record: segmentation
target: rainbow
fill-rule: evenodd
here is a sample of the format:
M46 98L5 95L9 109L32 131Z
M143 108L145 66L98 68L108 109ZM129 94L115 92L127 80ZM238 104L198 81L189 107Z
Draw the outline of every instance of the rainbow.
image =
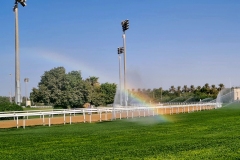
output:
M29 48L27 49L23 49L22 53L27 54L24 56L31 56L35 57L32 59L39 59L45 61L45 62L50 64L54 63L54 66L62 66L67 69L70 70L82 70L82 76L84 77L95 76L100 77L102 82L107 82L112 79L112 78L106 75L104 71L96 70L98 69L94 68L88 63L80 59L69 56L65 56L63 53L55 52L47 50L32 48L34 49ZM148 103L147 102L145 98L137 95L131 95L131 99L142 106L143 106L151 108L155 105ZM158 115L157 118L158 121L163 121L170 122L174 121L168 116L164 115ZM127 84L127 88L130 88L131 84Z
M34 56L33 60L34 59L39 59L43 61L45 65L46 64L50 64L56 66L54 67L62 66L67 70L71 71L74 70L76 71L81 70L82 72L82 77L87 78L90 76L95 76L101 78L102 83L103 82L106 82L112 80L112 78L105 74L107 73L96 68L92 67L90 63L87 62L82 59L71 56L66 56L66 54L61 53L47 50L39 49L33 49L27 48L29 49L22 49L23 51L21 52L27 55L25 56Z
M153 112L154 110L156 114L157 112L158 111L152 108L156 106L157 105L149 102L148 104L146 97L143 97L136 94L132 94L130 95L131 101L135 101L133 102L140 105L139 106L150 108ZM166 122L174 122L175 120L174 121L173 116L167 115L158 114L158 115L153 117L154 120L153 123ZM127 95L127 91L123 91L122 94L123 96L126 92Z

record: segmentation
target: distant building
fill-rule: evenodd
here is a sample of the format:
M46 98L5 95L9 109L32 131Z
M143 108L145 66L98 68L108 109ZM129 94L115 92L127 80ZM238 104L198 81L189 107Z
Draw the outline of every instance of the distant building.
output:
M234 88L233 90L234 96L234 100L240 100L240 88Z

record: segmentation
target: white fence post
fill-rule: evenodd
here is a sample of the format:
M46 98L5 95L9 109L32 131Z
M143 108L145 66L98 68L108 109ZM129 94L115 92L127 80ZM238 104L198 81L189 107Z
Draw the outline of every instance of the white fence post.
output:
M49 113L49 128L51 125L50 119L51 115Z
M107 111L105 111L105 120L107 120Z
M44 114L43 115L43 125L45 125L45 121Z
M23 122L23 127L25 130L25 117L24 115Z
M17 117L17 129L18 127L18 115Z
M84 122L85 123L86 122L85 111L86 110L83 110Z
M64 113L64 126L66 122L65 112Z

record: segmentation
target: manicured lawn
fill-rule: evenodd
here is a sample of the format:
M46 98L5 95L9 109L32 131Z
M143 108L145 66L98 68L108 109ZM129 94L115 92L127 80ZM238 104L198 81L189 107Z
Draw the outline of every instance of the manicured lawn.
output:
M156 116L154 117L119 120L111 122L106 122L91 124L75 124L62 126L41 127L43 126L33 127L28 127L25 129L0 129L0 159L80 159L78 160L87 159L163 159L235 159L240 159L240 104L238 104L215 110L206 111L165 116Z

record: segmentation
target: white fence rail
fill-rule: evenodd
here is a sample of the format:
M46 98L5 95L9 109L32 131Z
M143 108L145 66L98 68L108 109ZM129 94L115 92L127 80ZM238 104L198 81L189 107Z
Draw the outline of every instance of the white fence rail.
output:
M96 108L87 108L65 109L54 109L36 110L22 111L0 112L0 118L6 118L13 117L16 122L16 126L18 129L19 125L19 117L23 118L23 128L25 128L25 120L32 116L38 116L43 119L43 124L45 124L44 119L48 117L49 124L48 124L50 127L51 123L51 119L55 115L59 115L63 116L63 122L65 125L66 121L66 115L71 117L69 122L70 124L72 123L71 116L80 115L84 116L84 124L86 121L86 115L88 115L90 119L89 122L91 123L92 120L91 117L92 114L99 114L100 118L100 121L102 121L102 114L112 113L112 119L116 119L116 114L118 114L118 118L133 118L134 114L140 117L141 116L153 116L159 114L170 114L170 115L174 113L178 114L179 113L187 113L195 111L199 111L203 110L214 109L221 107L221 104L211 103L199 103L195 104L183 104L179 105L151 106L129 106L125 107L121 106L108 107ZM125 114L125 117L122 117L123 114ZM159 113L159 110L161 110L161 113Z

